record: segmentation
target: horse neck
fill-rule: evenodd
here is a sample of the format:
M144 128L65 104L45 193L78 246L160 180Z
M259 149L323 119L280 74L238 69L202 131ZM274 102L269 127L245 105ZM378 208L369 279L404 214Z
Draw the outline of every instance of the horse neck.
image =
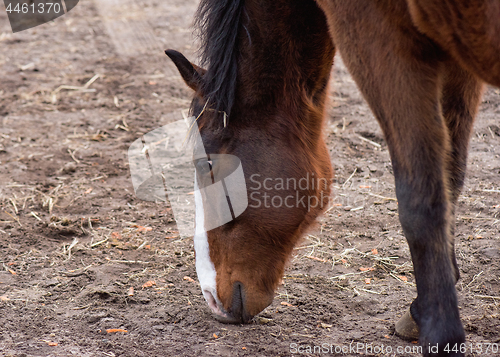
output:
M329 35L327 23L323 12L319 9L314 1L285 1L280 0L271 2L253 1L246 1L242 20L244 27L240 34L240 58L238 91L241 95L237 102L243 103L244 108L259 108L268 116L274 113L297 122L298 126L307 128L308 132L318 136L323 121L326 93L334 55L334 48Z

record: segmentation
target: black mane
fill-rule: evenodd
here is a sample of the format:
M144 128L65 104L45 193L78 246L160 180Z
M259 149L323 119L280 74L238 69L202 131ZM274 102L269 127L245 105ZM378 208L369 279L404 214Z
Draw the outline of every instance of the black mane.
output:
M201 43L200 55L201 59L201 65L208 70L203 77L203 81L200 91L209 102L207 107L211 108L217 111L224 111L229 115L234 103L238 70L238 46L237 39L240 28L242 14L244 7L244 0L201 0L196 16L195 24Z

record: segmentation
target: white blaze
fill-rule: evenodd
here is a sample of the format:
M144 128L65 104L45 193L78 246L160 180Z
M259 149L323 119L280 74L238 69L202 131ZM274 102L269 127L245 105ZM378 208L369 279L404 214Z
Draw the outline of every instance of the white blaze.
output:
M196 271L204 297L213 312L224 317L226 315L220 310L219 306L221 306L217 296L216 281L216 271L213 263L210 258L209 250L208 237L205 228L205 218L203 206L203 200L198 187L197 180L195 176L195 188L194 192L195 200L195 223L194 246L196 254Z

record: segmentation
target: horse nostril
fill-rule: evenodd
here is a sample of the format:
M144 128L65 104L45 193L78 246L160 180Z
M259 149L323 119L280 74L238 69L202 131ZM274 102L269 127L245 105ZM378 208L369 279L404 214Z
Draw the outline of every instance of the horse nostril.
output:
M245 311L244 298L243 286L240 282L236 282L233 287L233 296L232 303L231 314L234 318L242 323L247 323L251 320L252 316L248 315Z
M232 306L231 313L235 318L239 320L242 319L243 313L243 301L241 289L242 288L241 283L237 282L236 282L233 287L233 291Z

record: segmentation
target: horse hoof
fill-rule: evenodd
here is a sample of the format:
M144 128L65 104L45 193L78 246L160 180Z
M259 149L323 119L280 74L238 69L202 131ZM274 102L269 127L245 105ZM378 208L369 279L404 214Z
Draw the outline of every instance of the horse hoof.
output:
M418 340L419 336L419 331L418 326L412 317L409 309L400 319L395 325L395 329L396 335L405 340Z

